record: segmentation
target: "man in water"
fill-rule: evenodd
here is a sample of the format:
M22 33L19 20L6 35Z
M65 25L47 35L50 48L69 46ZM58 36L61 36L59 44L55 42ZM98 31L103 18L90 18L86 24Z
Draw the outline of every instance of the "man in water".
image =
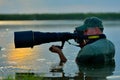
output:
M90 39L76 40L76 41L79 45L81 48L81 49L78 54L76 58L76 62L79 63L87 63L87 64L89 63L96 64L110 62L113 60L115 53L115 48L113 43L107 39L106 39L105 35L104 37L94 39ZM104 28L103 27L102 22L99 18L95 17L88 17L90 18L86 18L83 25L76 28L75 31L75 32L80 34L81 35L99 35L103 34L104 36L103 32ZM66 62L67 60L67 59L64 55L61 49L54 45L53 44L50 48L50 51L58 54L61 62Z

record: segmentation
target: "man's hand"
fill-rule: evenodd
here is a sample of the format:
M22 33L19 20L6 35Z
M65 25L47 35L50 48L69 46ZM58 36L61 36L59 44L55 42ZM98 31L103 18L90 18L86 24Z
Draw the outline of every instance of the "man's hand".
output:
M48 49L52 52L57 53L61 53L62 51L60 47L61 46L57 46L53 45Z
M63 53L61 48L59 47L61 46L57 46L53 45L49 48L50 51L58 54L60 59L60 62L64 63L63 62L65 63L67 60Z

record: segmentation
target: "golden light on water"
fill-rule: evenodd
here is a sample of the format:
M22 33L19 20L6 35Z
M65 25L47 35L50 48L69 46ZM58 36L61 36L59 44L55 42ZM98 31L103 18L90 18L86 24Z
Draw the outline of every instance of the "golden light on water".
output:
M11 61L22 62L22 60L24 60L28 59L30 55L32 55L33 50L28 48L23 48L25 49L17 49L13 50L8 54L10 54L9 57L10 62Z
M27 66L29 65L32 65L32 62L33 64L36 57L36 55L34 55L35 49L27 48L23 48L21 49L16 49L10 50L9 55L8 53L8 58L9 64L13 65L13 67L24 69L29 69L31 68Z

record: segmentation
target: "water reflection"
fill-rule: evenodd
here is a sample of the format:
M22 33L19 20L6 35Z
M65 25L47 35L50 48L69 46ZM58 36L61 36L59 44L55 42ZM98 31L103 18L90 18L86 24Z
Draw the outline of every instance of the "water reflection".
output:
M24 75L28 74L33 77L35 77L37 74L37 77L41 76L42 74L42 76L44 79L45 80L108 80L107 77L109 77L113 75L113 73L115 66L115 61L113 61L113 62L101 65L102 64L98 65L84 65L78 64L79 72L77 73L74 74L76 75L72 75L70 72L69 74L65 73L63 67L64 67L64 63L59 63L61 64L52 66L51 71L50 69L50 73L41 73L43 74L39 73L41 74L30 73L16 73L16 78L21 78L22 80L22 76L26 76Z
M8 57L7 57L9 62L7 63L14 65L14 67L20 68L23 69L29 69L31 68L26 65L31 65L32 63L32 61L31 60L35 58L34 53L35 48L34 50L29 48L25 48L23 49L16 49L10 50L9 55L8 53Z
M108 63L100 65L78 65L79 69L79 74L81 75L82 73L83 79L84 80L107 80L106 77L109 76L113 75L113 71L115 70L115 61L110 62L112 63Z
M113 71L115 70L115 61L113 61L110 63L103 64L97 65L89 65L77 64L79 69L79 72L75 74L77 75L70 77L72 76L65 76L69 74L64 73L63 67L61 66L64 66L60 64L60 65L55 67L54 65L53 69L50 71L54 73L55 72L61 72L62 76L61 75L60 79L65 80L73 79L76 80L107 80L107 77L113 75ZM51 77L52 79L53 80L55 79Z

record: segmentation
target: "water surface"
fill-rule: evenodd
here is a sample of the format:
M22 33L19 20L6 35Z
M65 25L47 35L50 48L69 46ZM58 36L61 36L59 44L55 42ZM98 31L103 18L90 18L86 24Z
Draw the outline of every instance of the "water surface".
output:
M19 31L24 31L29 30L45 32L73 32L75 27L82 25L83 21L75 21L69 20L70 21L61 20L53 21L55 20L51 21L0 21L0 65L0 76L14 75L18 72L29 72L40 73L44 73L48 76L52 76L62 77L64 73L64 76L69 77L79 78L84 80L88 79L101 80L118 80L120 77L120 53L119 55L120 49L120 40L119 36L120 32L120 21L103 21L104 27L105 27L104 32L107 36L108 39L112 41L115 45L116 52L115 55L115 65L104 65L98 68L85 67L77 65L75 62L75 59L80 48L70 45L67 43L65 43L65 45L63 49L63 51L68 60L64 65L65 66L59 66L59 59L57 54L54 54L49 51L49 47L54 44L55 45L61 45L61 42L56 42L44 44L36 46L33 47L35 48L23 48L15 49L14 44L14 32ZM75 43L74 40L69 40L74 43ZM53 70L57 72L56 73L52 73Z

